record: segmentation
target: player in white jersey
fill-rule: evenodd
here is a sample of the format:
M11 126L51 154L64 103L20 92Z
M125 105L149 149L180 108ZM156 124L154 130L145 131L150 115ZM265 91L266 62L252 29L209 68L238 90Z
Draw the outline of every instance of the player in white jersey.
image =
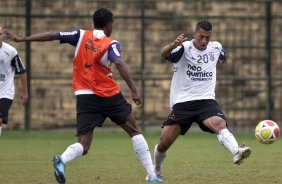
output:
M15 92L14 79L15 74L19 74L21 79L22 87L22 92L21 96L22 104L24 105L27 101L28 96L27 91L27 80L24 66L21 59L18 54L17 50L13 47L7 43L3 42L4 35L2 27L0 25L0 135L1 137L2 129L2 124L7 124L8 122L8 113L13 101Z
M194 32L194 39L188 41L184 34L179 35L173 42L167 45L162 49L161 54L165 59L174 63L174 73L171 85L170 96L170 101L171 113L163 124L163 127L159 143L155 146L154 155L155 173L160 176L162 169L162 163L170 146L172 145L179 135L184 135L195 121L203 131L216 134L219 142L227 148L233 154L233 161L235 164L239 164L251 154L251 148L244 146L238 146L238 144L232 133L229 132L224 114L215 100L216 70L216 66L218 62L222 63L226 60L224 51L220 43L215 41L210 41L212 30L212 24L208 21L199 21Z

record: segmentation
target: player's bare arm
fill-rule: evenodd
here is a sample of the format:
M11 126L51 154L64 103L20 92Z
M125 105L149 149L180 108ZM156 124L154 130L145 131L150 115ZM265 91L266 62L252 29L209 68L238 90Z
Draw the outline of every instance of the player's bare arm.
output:
M124 61L119 58L114 62L118 70L120 75L126 83L131 91L132 96L132 100L133 100L135 104L140 105L142 102L141 96L140 95L132 78L129 72L129 70L127 66L124 62Z
M2 27L0 25L0 43L2 43L4 35L4 31Z
M16 42L20 42L37 41L49 41L56 40L58 39L56 35L57 32L46 32L33 35L24 37L20 36L17 35L10 32L6 30L4 31L5 37L6 39Z
M184 41L188 40L188 39L183 33L181 34L171 43L165 46L161 51L161 56L164 57L165 57L169 54L170 54L172 50L181 45Z
M27 86L27 77L26 73L22 74L20 76L22 88L21 91L21 97L22 105L25 105L27 102L28 97Z

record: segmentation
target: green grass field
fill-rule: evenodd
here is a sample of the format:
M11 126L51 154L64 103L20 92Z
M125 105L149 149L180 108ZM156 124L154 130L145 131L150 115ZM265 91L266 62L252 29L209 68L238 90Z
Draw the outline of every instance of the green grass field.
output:
M239 166L233 164L231 154L222 146L218 142L215 135L200 132L198 133L191 133L180 137L170 150L164 164L163 174L167 183L174 184L237 184L250 183L259 184L278 184L282 183L282 140L279 140L275 143L271 145L262 145L256 141L253 134L234 134L240 143L244 142L252 148L252 155L245 163ZM56 154L61 154L67 146L75 142L74 130L66 131L33 131L29 132L17 131L6 131L0 138L0 184L55 184L51 159ZM129 138L125 133L118 131L96 131L94 135L93 143L88 155L77 159L67 164L67 184L143 184L146 174L133 150L131 142ZM145 134L152 153L154 145L158 142L159 132Z

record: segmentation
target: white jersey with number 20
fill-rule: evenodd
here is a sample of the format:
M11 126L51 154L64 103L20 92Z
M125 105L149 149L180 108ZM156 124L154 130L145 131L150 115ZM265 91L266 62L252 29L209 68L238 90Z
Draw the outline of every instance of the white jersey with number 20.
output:
M193 44L193 40L189 41L183 42L184 52L182 56L178 62L174 63L174 74L172 79L170 95L170 107L172 108L174 104L189 101L195 100L210 99L215 99L216 72L216 65L219 57L222 50L222 46L219 42L213 41L214 42L209 42L206 49L202 51L195 48ZM178 51L180 46L172 51L172 54Z

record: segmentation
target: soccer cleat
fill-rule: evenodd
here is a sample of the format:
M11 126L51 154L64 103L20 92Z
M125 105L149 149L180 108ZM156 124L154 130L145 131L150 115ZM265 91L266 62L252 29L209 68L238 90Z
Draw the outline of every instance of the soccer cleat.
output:
M66 182L65 171L65 165L62 161L60 156L56 155L58 156L54 156L53 158L53 162L54 170L55 177L58 183L63 184Z
M245 159L249 157L251 153L251 149L250 148L245 146L243 143L239 148L238 152L235 154L233 158L234 164L236 164L240 165L243 161Z
M163 183L164 181L164 180L157 176L151 176L147 175L146 180L147 182L152 183Z

